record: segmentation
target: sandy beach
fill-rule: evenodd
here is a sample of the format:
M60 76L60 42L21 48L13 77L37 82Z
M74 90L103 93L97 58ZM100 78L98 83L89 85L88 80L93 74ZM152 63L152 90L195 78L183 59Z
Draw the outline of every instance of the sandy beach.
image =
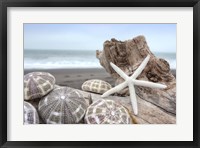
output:
M72 87L77 89L81 89L81 85L87 80L92 79L100 79L105 81L109 83L113 86L114 86L114 79L102 68L90 68L86 69L32 69L24 70L24 75L31 72L41 71L44 72L48 72L55 76L56 80L56 84L62 86L67 86ZM176 75L176 71L174 70L172 70L173 75Z

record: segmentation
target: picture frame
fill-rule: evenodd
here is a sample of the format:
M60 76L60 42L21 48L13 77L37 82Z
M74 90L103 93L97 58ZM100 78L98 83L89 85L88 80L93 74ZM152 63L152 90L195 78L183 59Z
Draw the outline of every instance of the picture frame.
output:
M0 8L1 12L0 19L1 21L0 26L2 34L0 38L0 66L0 82L0 103L1 107L0 114L1 119L0 126L1 147L42 147L46 146L57 147L100 147L98 146L105 147L200 147L200 131L199 125L200 121L200 110L198 107L200 106L199 99L199 72L199 62L198 58L200 57L199 52L200 44L199 46L200 40L199 36L200 34L200 4L199 0L172 0L165 0L161 1L157 0L128 0L124 1L120 0L116 1L106 1L102 0L98 1L86 0L88 1L74 0L58 0L60 1L52 0L29 0L25 1L21 0L2 0L0 4ZM123 7L193 7L193 73L193 112L193 141L114 141L116 142L108 141L45 141L7 141L7 107L8 103L7 98L7 92L9 88L7 88L8 78L9 73L7 72L9 63L7 56L8 55L7 46L7 8L10 7L118 7L116 8Z

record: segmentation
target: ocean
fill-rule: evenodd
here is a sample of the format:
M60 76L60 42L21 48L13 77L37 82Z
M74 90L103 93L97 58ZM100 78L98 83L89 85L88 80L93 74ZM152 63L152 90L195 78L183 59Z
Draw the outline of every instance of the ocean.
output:
M102 67L99 62L99 61L96 57L96 51L94 50L29 50L24 49L24 69L53 69L72 68L102 68ZM176 53L170 53L152 52L158 57L163 58L169 62L171 70L172 69L176 69Z

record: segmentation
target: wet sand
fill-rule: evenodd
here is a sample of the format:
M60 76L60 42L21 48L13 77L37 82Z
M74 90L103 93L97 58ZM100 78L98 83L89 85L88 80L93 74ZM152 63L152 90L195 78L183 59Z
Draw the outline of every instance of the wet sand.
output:
M55 76L56 80L56 84L62 86L67 86L78 89L81 89L81 85L87 80L92 79L98 79L103 80L109 83L113 86L114 86L114 79L104 70L106 69L100 68L89 68L87 69L34 69L24 70L24 75L31 72L41 71L44 72L48 72ZM176 70L172 70L172 74L176 76Z
M92 79L100 79L106 81L112 85L114 85L114 79L110 77L110 75L103 69L93 68L89 68L87 69L38 69L24 70L24 74L28 74L26 73L37 71L48 72L55 76L56 80L56 84L62 86L67 86L79 89L81 89L81 85L87 80Z

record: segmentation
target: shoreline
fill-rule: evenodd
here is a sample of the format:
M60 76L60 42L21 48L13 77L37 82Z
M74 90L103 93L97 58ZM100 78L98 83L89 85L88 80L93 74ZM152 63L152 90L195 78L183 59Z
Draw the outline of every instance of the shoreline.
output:
M111 77L109 73L108 74L104 68L69 68L67 69L24 69L24 75L31 72L41 71L42 72L48 72L52 74L55 78L56 80L56 84L62 86L67 86L72 87L77 89L81 89L81 85L86 81L90 79L98 79L103 80L109 83L113 86L115 85L115 80ZM171 71L174 76L176 77L176 71L177 70L173 69Z

